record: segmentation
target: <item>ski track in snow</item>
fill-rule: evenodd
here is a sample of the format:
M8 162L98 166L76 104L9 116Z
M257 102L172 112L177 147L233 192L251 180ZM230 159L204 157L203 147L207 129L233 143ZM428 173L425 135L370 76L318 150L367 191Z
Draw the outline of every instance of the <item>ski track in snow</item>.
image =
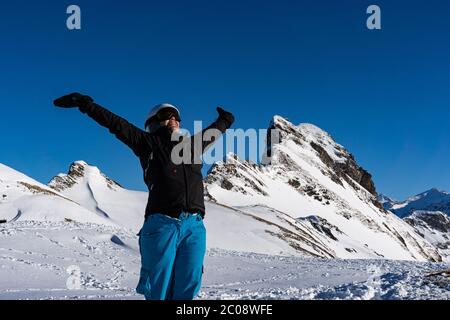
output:
M10 223L0 227L0 299L143 299L134 292L139 275L140 259L136 235L128 230L87 223L37 222L28 221ZM207 253L203 283L198 299L421 299L450 299L450 279L442 276L425 277L428 272L449 268L448 264L409 262L405 261L324 259L268 255L209 248ZM65 283L69 277L66 269L72 265L80 266L81 274L81 290L68 290ZM115 241L110 240L115 235Z

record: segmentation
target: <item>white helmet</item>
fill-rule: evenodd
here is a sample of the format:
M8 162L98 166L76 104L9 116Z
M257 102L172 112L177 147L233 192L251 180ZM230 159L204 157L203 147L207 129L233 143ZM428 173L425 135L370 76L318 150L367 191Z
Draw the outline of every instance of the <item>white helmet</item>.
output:
M157 105L151 109L146 119L145 124L145 129L150 132L149 128L152 121L151 121L157 114L160 110L168 108L173 109L177 114L180 119L180 113L178 109L173 105L168 103L163 103Z

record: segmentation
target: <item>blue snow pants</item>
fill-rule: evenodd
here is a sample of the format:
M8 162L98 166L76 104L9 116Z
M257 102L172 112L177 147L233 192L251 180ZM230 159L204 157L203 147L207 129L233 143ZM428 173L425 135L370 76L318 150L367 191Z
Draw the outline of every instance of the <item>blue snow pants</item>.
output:
M161 214L150 215L146 220L139 234L139 242L141 257L141 267L139 283L136 289L137 293L145 295L146 300L193 300L200 290L203 270L203 263L206 250L206 230L201 215L182 212L178 219Z

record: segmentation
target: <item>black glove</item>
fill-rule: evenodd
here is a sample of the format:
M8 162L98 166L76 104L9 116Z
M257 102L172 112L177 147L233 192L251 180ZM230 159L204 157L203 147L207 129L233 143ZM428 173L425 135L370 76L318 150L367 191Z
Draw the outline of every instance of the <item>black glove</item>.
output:
M230 125L234 122L234 117L232 113L226 111L220 107L216 107L218 108L216 109L219 115L219 119L220 118L224 119L228 121Z
M53 102L55 106L65 108L83 107L90 103L94 101L91 97L77 93L72 93L68 95L66 95L57 99Z

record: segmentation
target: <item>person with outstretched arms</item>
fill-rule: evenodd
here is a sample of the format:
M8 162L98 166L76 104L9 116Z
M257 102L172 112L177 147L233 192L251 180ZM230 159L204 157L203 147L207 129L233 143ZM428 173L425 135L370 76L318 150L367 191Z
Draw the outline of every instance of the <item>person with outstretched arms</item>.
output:
M206 231L203 221L205 214L204 194L203 190L202 163L193 160L199 154L198 150L192 151L187 161L173 161L172 151L180 141L172 137L179 132L181 119L179 110L171 104L159 104L150 111L145 123L145 131L139 128L94 102L91 97L76 92L54 100L54 105L63 108L77 108L107 129L130 148L139 159L143 170L143 177L149 191L144 223L139 233L139 243L141 258L140 276L136 290L139 294L143 294L147 300L191 300L195 298L201 287L204 257L206 252ZM234 123L234 115L218 107L218 119L201 132L202 136L210 129L223 134ZM205 141L201 139L200 154L216 140L212 138ZM190 142L190 146L194 149L194 143Z

